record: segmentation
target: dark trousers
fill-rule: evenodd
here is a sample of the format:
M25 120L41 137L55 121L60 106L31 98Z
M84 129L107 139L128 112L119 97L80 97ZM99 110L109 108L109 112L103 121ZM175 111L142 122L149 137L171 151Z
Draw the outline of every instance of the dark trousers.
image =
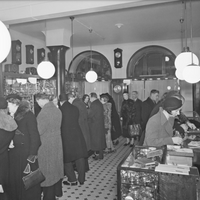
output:
M78 179L79 183L84 183L85 179L85 158L81 158L79 159L74 161L78 174ZM74 172L73 162L68 162L70 163L65 163L64 166L64 170L65 174L68 178L68 181L71 182L75 182L77 180L76 177L75 170Z
M61 197L63 195L62 190L62 179L58 181L58 182L51 186L46 187L42 187L43 196L43 200L56 200L56 196L59 197Z

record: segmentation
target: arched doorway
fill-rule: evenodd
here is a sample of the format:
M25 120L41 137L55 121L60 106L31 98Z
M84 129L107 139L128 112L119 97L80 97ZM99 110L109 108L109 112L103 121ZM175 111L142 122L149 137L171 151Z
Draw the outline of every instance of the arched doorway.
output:
M128 63L127 68L127 78L135 79L150 78L155 78L153 77L160 78L171 78L175 77L175 72L174 61L176 57L173 52L166 48L161 46L151 45L152 46L147 46L138 50L138 51L133 54Z
M104 93L105 92L109 92L110 86L110 82L112 78L112 71L111 66L107 58L102 54L96 51L93 51L90 50L79 53L71 62L67 74L66 90L76 90L76 91L81 97L84 93L95 92L98 94ZM85 80L85 76L87 72L91 69L91 66L96 73L97 73L98 77L97 81L94 83L89 83Z

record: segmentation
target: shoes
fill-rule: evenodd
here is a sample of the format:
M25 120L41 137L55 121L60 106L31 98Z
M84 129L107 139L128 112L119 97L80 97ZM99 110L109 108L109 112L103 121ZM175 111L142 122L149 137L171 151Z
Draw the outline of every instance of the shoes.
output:
M115 145L115 146L119 144L119 140L118 140L114 142L113 141L113 145Z
M84 185L84 182L79 182L80 185Z
M75 182L63 181L63 184L66 185L74 186L78 185L78 182L76 180Z
M94 156L93 159L96 160L101 160L104 159L99 157L99 156Z
M126 143L123 145L126 146L130 144L130 142Z

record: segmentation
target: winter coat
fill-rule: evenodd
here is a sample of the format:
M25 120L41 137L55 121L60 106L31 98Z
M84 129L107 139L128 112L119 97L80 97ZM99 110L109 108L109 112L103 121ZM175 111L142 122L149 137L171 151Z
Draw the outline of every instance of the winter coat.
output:
M154 103L153 100L149 97L144 101L142 103L142 112L141 116L142 120L142 130L145 130L146 126L147 123L151 113L153 109L156 105L155 101Z
M39 113L37 117L38 128L42 144L38 152L38 159L40 168L46 178L44 182L40 183L42 187L46 187L51 186L58 182L60 179L64 177L63 160L63 153L61 135L61 126L62 114L60 110L55 106L53 102L48 102L48 103L44 105L44 106Z
M104 125L104 109L102 103L98 100L100 99L95 99L91 104L89 111L89 124L91 135L91 148L93 151L97 151L102 150L106 148L106 141L105 137L106 131Z
M159 112L150 118L146 126L146 132L145 137L144 146L158 146L169 145L173 145L172 137L173 135L173 128L174 118L170 117L168 120L166 117L163 113L163 109L161 107L159 111Z
M24 185L22 179L23 176L28 175L23 173L28 162L27 160L28 156L33 155L38 155L38 150L41 144L40 138L37 126L35 115L30 111L28 102L24 102L22 101L14 115L14 118L18 126L17 131L15 131L15 135L13 139L14 148L11 148L9 152L10 167L9 172L10 173L9 177L9 193L10 195L9 200L40 200L41 198L40 184L39 184L28 190L25 190ZM36 160L34 164L29 163L32 171L36 170L38 167L38 161Z
M77 107L79 111L79 124L85 140L87 148L87 151L91 150L91 138L88 122L88 111L86 107L86 105L81 99L77 98L75 99L74 100L72 104L73 105Z
M121 109L122 125L122 129L123 137L130 138L130 136L128 130L129 125L133 125L134 121L135 114L135 110L134 101L131 99L127 99L129 100L124 100L122 103Z
M17 128L17 125L15 121L12 117L7 114L6 110L2 109L2 111L0 108L0 184L3 188L4 192L4 196L9 194L9 188L6 188L6 187L8 183L8 177L9 173L8 168L9 168L8 151L9 145L14 136L14 130L18 129Z
M140 124L141 126L142 118L141 120L142 108L142 101L140 99L136 99L136 101L134 101L135 110L134 123L136 124Z
M61 133L63 146L64 162L65 163L67 163L72 162L81 158L85 158L88 156L86 144L84 137L79 124L79 111L77 107L71 104L67 101L60 107L62 114Z

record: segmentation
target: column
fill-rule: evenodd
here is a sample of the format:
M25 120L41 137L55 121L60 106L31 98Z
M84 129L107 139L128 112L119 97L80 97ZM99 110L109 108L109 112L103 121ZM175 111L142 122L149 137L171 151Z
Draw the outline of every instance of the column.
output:
M50 61L54 64L56 70L55 74L56 78L56 87L57 95L58 97L61 93L65 93L65 54L69 47L62 45L58 45L60 46L48 46L49 49L51 53L51 57Z

